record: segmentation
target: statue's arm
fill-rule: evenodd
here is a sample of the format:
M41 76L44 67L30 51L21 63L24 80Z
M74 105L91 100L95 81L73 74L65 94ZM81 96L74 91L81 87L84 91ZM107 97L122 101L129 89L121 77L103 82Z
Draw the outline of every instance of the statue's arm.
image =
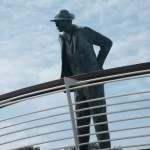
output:
M84 27L84 33L85 35L91 43L95 45L100 46L100 50L98 55L97 58L98 62L100 66L100 68L102 68L106 58L111 48L113 43L112 42L110 39L95 31L87 27Z

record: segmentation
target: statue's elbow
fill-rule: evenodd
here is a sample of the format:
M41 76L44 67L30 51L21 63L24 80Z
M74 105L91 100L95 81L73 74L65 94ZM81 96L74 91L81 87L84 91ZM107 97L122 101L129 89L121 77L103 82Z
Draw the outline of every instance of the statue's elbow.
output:
M109 39L109 43L108 46L109 44L109 49L111 49L111 48L113 44L114 43L110 40Z

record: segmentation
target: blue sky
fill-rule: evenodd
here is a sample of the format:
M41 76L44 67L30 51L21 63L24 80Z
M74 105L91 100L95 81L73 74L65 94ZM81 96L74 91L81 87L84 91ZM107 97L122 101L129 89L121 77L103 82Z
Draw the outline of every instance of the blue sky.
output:
M104 35L109 37L113 42L113 46L104 65L104 69L112 68L129 65L141 63L150 61L150 52L149 50L150 44L149 40L150 30L149 26L150 22L149 18L150 14L150 0L85 0L87 1L75 0L70 1L68 0L63 1L61 0L0 0L0 86L0 94L1 94L36 84L59 79L60 75L61 63L60 48L58 40L58 32L55 27L54 23L48 21L53 18L54 14L61 9L66 9L75 14L75 19L73 23L82 26L88 26ZM18 106L26 107L28 103L22 103L24 104L15 105L9 109L7 108L1 111L2 116L6 117L8 113L15 114L14 109L17 109L17 113L23 111L18 109ZM128 83L134 90L135 84L138 91L138 87L144 89L149 87L148 82L148 78L144 81L134 82L134 84ZM45 101L45 104L41 103L40 102L30 106L30 111L33 109L40 109L48 104L48 101ZM107 92L109 95L114 94L112 89L110 93L109 91L110 87L108 86ZM96 54L100 47L95 47ZM131 90L122 88L122 91ZM119 87L117 91L121 91ZM57 105L56 101L53 105ZM141 82L143 83L141 87Z

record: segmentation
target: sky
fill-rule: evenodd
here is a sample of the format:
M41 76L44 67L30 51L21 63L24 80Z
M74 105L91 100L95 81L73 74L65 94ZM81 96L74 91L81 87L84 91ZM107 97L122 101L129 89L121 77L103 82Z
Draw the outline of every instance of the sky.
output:
M149 39L150 31L149 23L150 25L150 0L88 0L84 1L78 0L64 0L66 1L58 0L0 0L0 95L12 91L37 84L59 79L61 70L61 60L60 47L58 39L58 30L56 30L55 24L49 20L61 9L66 9L75 15L75 19L73 23L80 26L87 26L108 37L113 41L113 45L107 58L104 65L104 69L107 69L136 64L150 61L150 53L149 49L150 45ZM34 99L32 105L28 103L17 104L9 108L5 108L0 112L3 119L9 115L14 115L20 112L25 112L26 109L37 110L44 108L50 103L45 96L45 103L40 103L40 99L36 101ZM108 85L105 92L109 95L117 94L115 93L134 90L149 89L148 79L133 82L125 83L120 89L119 85L115 84L117 90L112 90L113 85ZM99 47L94 46L96 54L98 53ZM57 106L58 104L55 100L51 105ZM55 95L51 98L56 99L59 97ZM59 104L63 104L62 100Z

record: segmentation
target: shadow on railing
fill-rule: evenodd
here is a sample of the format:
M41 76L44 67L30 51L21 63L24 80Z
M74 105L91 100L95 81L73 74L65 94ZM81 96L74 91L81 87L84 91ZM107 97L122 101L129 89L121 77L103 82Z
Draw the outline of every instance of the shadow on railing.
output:
M78 144L78 139L81 135L77 135L77 128L83 128L86 126L80 126L76 127L76 121L83 118L76 118L74 114L76 111L74 107L79 103L73 102L72 97L71 91L76 89L81 88L103 84L119 83L122 87L121 82L127 83L129 80L131 84L133 80L140 80L138 84L142 84L141 79L147 79L150 74L150 63L145 63L141 64L134 65L111 69L79 75L68 78L52 81L29 87L5 94L0 96L0 106L1 110L7 109L13 106L13 104L17 104L25 101L43 97L55 94L63 93L59 97L67 95L64 103L59 102L55 102L57 106L46 107L46 108L15 115L13 116L8 114L7 117L3 117L0 121L1 124L0 129L1 129L0 136L0 150L11 149L17 149L30 146L38 146L45 150L46 149L57 150L59 149L66 150L70 147L76 146L76 149L79 149L79 146L89 144L89 143ZM100 98L87 100L89 101L87 102L100 101L106 98L107 102L109 99L112 100L105 105L90 107L90 109L100 109L103 107L107 107L108 110L107 113L92 115L90 117L94 116L98 116L107 115L109 119L107 122L102 122L98 124L108 124L110 126L109 131L97 132L92 132L88 135L92 136L96 134L110 133L111 139L104 140L98 141L93 138L91 139L90 143L101 143L111 141L112 145L116 145L117 142L122 144L118 144L121 148L134 149L146 148L150 147L150 111L149 94L150 90L147 86L143 89L138 88L141 90L124 93L125 92ZM31 116L33 115L40 114L44 113L46 114L36 117ZM50 99L50 103L53 104L53 99L54 98ZM91 122L90 126L92 127L96 124L92 123ZM118 102L111 102L115 98ZM51 113L47 116L46 112ZM84 109L79 111L87 110L85 107ZM37 121L40 121L40 124L37 124ZM23 121L19 119L23 117ZM125 112L128 115L124 115ZM115 149L113 148L107 148L110 149ZM122 100L120 101L118 99Z

